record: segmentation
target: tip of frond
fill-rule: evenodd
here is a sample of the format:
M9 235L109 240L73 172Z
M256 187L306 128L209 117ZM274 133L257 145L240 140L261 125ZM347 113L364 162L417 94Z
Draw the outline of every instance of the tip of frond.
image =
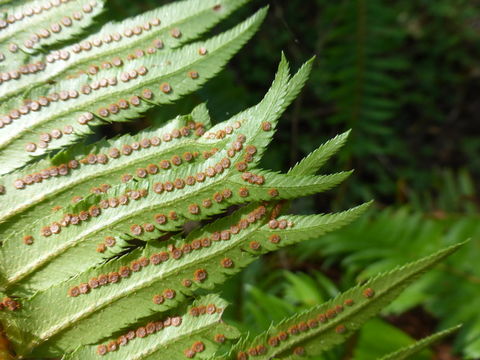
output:
M371 207L375 202L373 199L369 201L355 207L348 210L356 210L365 211Z
M451 247L444 248L437 252L437 255L443 258L455 252L462 247L467 244L471 241L471 238L469 238L465 240L450 246Z
M265 18L268 12L270 6L268 5L266 5L258 10L252 17L258 17L259 21L262 22Z

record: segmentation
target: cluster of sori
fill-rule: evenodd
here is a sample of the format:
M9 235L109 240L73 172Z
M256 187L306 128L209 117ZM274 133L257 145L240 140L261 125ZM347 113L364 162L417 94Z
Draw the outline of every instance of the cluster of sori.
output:
M179 260L185 255L196 252L209 248L216 243L230 240L232 236L238 235L242 236L241 231L247 229L249 225L254 224L263 219L267 214L267 208L262 205L244 215L236 224L231 224L228 229L212 232L210 236L203 236L190 240L182 241L182 245L177 247L173 244L168 244L166 251L154 252L147 257L143 255L130 261L129 265L121 265L117 271L97 275L84 282L74 286L68 289L67 294L71 297L76 297L80 295L89 293L91 290L96 289L109 284L118 283L121 279L125 279L151 265L155 266L166 262L170 259L174 260ZM181 285L186 288L190 288L194 282L201 283L207 279L208 273L207 269L200 268L193 271L192 279L187 278L181 279ZM153 303L158 305L163 304L165 300L171 300L175 298L176 294L176 290L168 288L163 291L162 294L155 294L152 299ZM103 252L108 247L112 247L116 245L116 239L111 236L107 236L104 241L98 245L97 250ZM234 264L233 260L228 257L224 257L219 261L219 265L225 269L232 268ZM254 251L260 250L261 246L259 241L253 240L248 243L248 247ZM278 244L280 241L280 235L274 234L269 237L269 241L273 244Z
M31 112L38 112L45 108L46 110L51 102L66 101L78 98L80 94L94 96L95 93L91 91L118 85L116 77L97 79L90 84L82 85L80 90L63 90L42 96L35 100L26 99L23 104L17 108L11 109L9 113L0 117L0 128L10 124L15 120L20 119ZM145 88L137 95L133 95L127 99L121 98L116 102L97 109L95 113L87 111L80 114L77 118L78 125L86 125L98 118L105 119L112 115L118 115L123 110L128 110L130 106L139 107L142 101L154 100L154 92L149 88ZM62 138L63 135L70 135L74 133L74 129L72 125L64 125L63 129L54 128L48 133L40 133L37 142L30 142L25 144L24 149L26 152L33 153L38 149L44 149L48 148L50 142ZM145 76L148 71L145 66L141 66L137 69L124 72L119 75L120 81L125 82L135 79L139 76ZM172 87L169 83L165 82L160 84L159 88L164 94L168 94L172 92ZM189 71L188 76L193 79L199 78L199 73L195 71ZM201 131L197 129L197 133Z
M28 173L21 178L13 180L13 187L18 190L24 189L27 185L33 185L56 177L69 175L74 170L81 170L82 166L99 164L104 165L113 160L125 156L130 156L132 152L160 146L162 141L167 143L175 139L190 137L192 129L197 137L202 136L204 128L202 123L190 122L187 126L164 133L161 140L157 135L150 138L144 138L139 141L135 141L130 144L123 144L121 148L113 147L105 149L103 153L91 153L79 159L73 159L59 165L41 169L34 173ZM176 155L172 156L170 160L162 160L157 165L153 163L146 166L146 168L136 168L135 175L140 178L144 178L148 175L154 175L161 169L166 170L170 168L172 164L178 166L182 164L182 159L187 162L199 156L198 152L191 153L186 151L182 156ZM103 184L99 187L92 187L91 193L104 193L112 186L108 184ZM133 179L133 175L125 174L121 178L122 182L127 182ZM49 141L51 135L47 134L42 134L43 141ZM75 203L83 198L76 196L71 200Z
M102 344L98 345L97 350L98 355L105 355L109 352L117 351L120 346L126 346L129 342L136 338L143 338L147 336L158 332L170 326L179 327L182 323L182 317L178 316L168 317L163 320L149 322L144 326L139 327L134 330L130 330L124 334L119 336L117 340L112 340L106 344Z
M313 314L311 318L303 320L288 326L285 331L279 331L275 334L270 334L265 344L258 344L245 350L239 350L236 355L237 360L246 360L250 357L254 357L267 354L270 348L276 348L280 346L282 342L290 341L295 344L295 340L291 338L304 333L307 334L311 330L319 328L320 324L326 324L330 320L335 318L344 311L344 306L351 307L355 304L354 299L348 298L343 301L343 304L338 304L327 310L318 314ZM303 356L307 355L304 347L300 346L292 346L292 354L300 356ZM348 330L344 324L339 324L334 327L333 331L337 334L345 334ZM363 294L364 298L369 299L373 298L375 294L374 290L369 287L363 290Z
M9 297L5 297L1 303L0 301L0 310L7 309L11 311L14 311L20 308L20 303L17 301Z
M248 164L254 160L253 156L257 153L257 148L253 145L242 146L246 141L246 135L240 134L227 151L229 157L220 158L218 162L193 175L189 175L184 178L177 178L173 181L155 182L152 187L154 194L160 194L183 189L186 185L191 186L202 183L208 178L213 178L231 167L230 159L242 154L242 148L244 153L244 161L240 161L235 164L235 169L242 173L242 179L250 184L261 185L265 183L264 175L256 175L250 172L243 172L248 168ZM124 194L100 200L97 204L91 205L87 210L83 210L78 213L65 213L61 219L41 228L39 233L45 237L61 233L61 229L73 225L78 225L92 217L98 217L102 211L111 208L115 208L120 205L128 205L130 200L137 200L147 197L149 191L145 188L138 188L134 190L127 190ZM77 169L83 164L107 164L108 156L100 152L100 154L90 154L79 160L71 160L66 164L49 168L33 174L29 174L20 179L15 180L14 185L17 189L21 189L35 177L43 178L43 173L55 173L68 175L68 168ZM180 166L184 160L187 164L199 156L199 151L183 153L182 158L178 155L173 155L170 160L163 159L156 164L150 163L144 168L137 168L134 173L138 179L159 173L159 169L168 170L174 165L176 167ZM211 198L202 199L201 206L208 209L215 203L219 204L231 198L233 194L232 189L226 188L221 191L214 193ZM150 147L152 139L142 139L141 141L123 145L121 152L125 155L130 155L131 151ZM146 223L142 225L136 224L130 225L130 233L134 236L139 236L144 232L151 232L155 230L155 226L151 223ZM162 137L167 143L172 138L187 137L190 133L187 126L180 129L175 129L170 133L164 133ZM159 225L164 225L168 219L178 220L177 212L172 210L168 215L158 213L154 215L154 222ZM94 194L107 193L112 186L108 184L103 184L98 187L91 187L90 192ZM200 213L200 205L192 202L187 209L190 214L196 215ZM277 222L273 218L269 227L284 229L288 226L286 221ZM203 135L203 124L190 122L191 127L201 131L196 133L197 137ZM214 148L203 152L204 159L210 159L219 149ZM245 187L240 187L237 194L242 198L249 197L249 190ZM111 158L116 158L120 157L120 150L111 147L108 152ZM276 188L270 188L267 192L269 197L274 198L280 194ZM126 183L134 178L131 174L122 174L121 181ZM82 200L83 196L74 196L71 202L76 203ZM32 241L25 241L27 237L32 240L32 235L24 236L24 244L32 245ZM61 205L56 205L55 210L61 209ZM220 135L216 137L223 140L224 136ZM155 145L160 142L155 140Z
M7 49L11 53L16 53L24 48L25 49L39 48L43 44L41 40L48 39L63 30L68 32L68 28L79 26L74 22L80 22L85 16L89 16L98 6L103 7L103 3L98 4L96 0L91 0L83 2L71 0L49 0L42 3L38 2L34 5L28 4L19 7L10 12L5 18L0 19L0 31L3 31L2 38L7 35L14 34L20 26L28 26L30 22L40 21L47 15L46 12L55 13L61 12L63 16L55 18L50 24L38 28L36 33L30 34L23 34L15 36L13 41L8 41ZM3 81L7 81L11 78L18 79L20 75L19 72L13 71L11 72L1 73ZM17 43L18 38L24 38L23 43ZM2 54L1 58L4 59L6 55ZM51 17L54 18L53 13Z

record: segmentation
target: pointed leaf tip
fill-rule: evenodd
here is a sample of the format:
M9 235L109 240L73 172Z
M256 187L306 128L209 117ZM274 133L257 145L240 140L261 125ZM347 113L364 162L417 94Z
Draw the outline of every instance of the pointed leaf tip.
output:
M401 360L410 359L414 355L441 339L450 335L459 330L463 325L458 325L448 329L438 332L428 337L421 339L410 345L402 348L392 353L385 355L378 360Z

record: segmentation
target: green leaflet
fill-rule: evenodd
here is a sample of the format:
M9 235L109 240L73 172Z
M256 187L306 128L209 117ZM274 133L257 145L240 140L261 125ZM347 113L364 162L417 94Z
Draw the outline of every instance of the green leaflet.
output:
M386 355L378 360L402 360L411 358L412 355L414 355L437 341L442 338L450 335L458 330L462 326L460 325L436 333L428 337L422 339L407 347L405 347L393 353Z
M3 66L7 67L11 70L15 69L22 64L28 58L28 54L33 54L48 46L68 39L82 32L84 28L92 24L94 17L103 12L104 0L70 0L66 2L58 0L53 1L37 0L9 8L4 14L4 18L0 20L0 53L4 54L5 58Z
M313 174L317 172L333 155L337 153L340 148L344 145L350 133L350 131L345 132L345 133L338 135L332 139L326 142L303 159L291 169L289 170L288 174L293 175Z
M341 173L327 176L295 178L259 170L254 173L264 176L265 186L247 183L233 165L242 159L249 144L256 146L257 151L248 167L255 165L271 138L277 119L288 104L284 99L292 91L299 91L296 86L289 86L288 64L283 57L279 70L270 90L260 104L236 115L226 122L218 124L195 142L211 148L222 145L223 149L218 151L205 161L179 166L152 176L145 180L114 187L104 195L90 195L78 204L38 220L25 228L23 221L14 226L14 233L5 237L2 249L2 262L4 276L8 282L16 282L43 266L43 271L38 271L27 281L28 287L35 289L49 286L69 272L73 275L101 261L105 256L95 251L98 244L103 242L105 236L116 236L125 237L126 233L131 235L130 229L131 225L150 223L157 227L151 232L145 231L135 236L146 240L159 237L163 232L177 230L189 219L202 219L221 212L230 204L236 204L252 200L267 200L272 198L266 186L273 186L279 191L278 198L291 198L325 190L342 181L350 173ZM148 189L148 195L124 206L102 210L102 214L79 225L63 229L60 234L44 237L40 235L42 228L61 221L64 214L89 211L91 206L107 199L117 198L134 189ZM231 164L213 177L204 176L203 181L190 186L186 185L188 176L209 173L212 167L226 159ZM160 194L154 193L155 184L170 181L185 179L184 188L169 192L165 190ZM241 150L229 156L229 145L236 143L239 135L246 137ZM168 216L171 211L176 211L177 220L169 220L162 224L155 221L158 213ZM65 196L85 195L72 189L72 182L59 183L59 189L69 189ZM309 73L310 62L293 75L292 80L304 77ZM57 193L46 182L45 191L51 191L52 200L46 203L49 207L55 203ZM217 203L214 195L228 189L233 193ZM202 206L199 214L193 215L188 211L191 204ZM34 236L34 245L27 246L23 243L24 236ZM264 131L261 124L266 121L270 122L272 130ZM240 197L239 189L248 189L248 196ZM209 199L212 205L208 207L202 205L205 199ZM214 135L219 132L223 134L221 143ZM229 126L232 135L224 133ZM72 262L72 257L83 261ZM27 192L27 198L36 196ZM113 161L101 166L109 167ZM38 211L46 207L32 209ZM20 212L19 219L24 216Z
M169 320L176 325L181 318L179 326L170 325L143 338L136 338L130 341L124 346L120 346L117 350L106 355L105 359L112 360L116 359L121 360L157 359L164 356L168 351L168 357L172 359L184 359L187 351L200 342L203 344L204 350L196 354L195 358L208 358L214 355L221 344L218 340L220 334L226 340L239 338L239 333L235 328L226 324L221 321L222 314L227 304L224 300L215 295L208 295L198 299L179 316L171 316L167 318L165 314L159 313L151 316L150 322L177 317L177 320ZM81 360L98 359L98 347L118 338L111 338L98 345L91 345L83 346L72 354L65 357L66 360ZM207 307L208 313L196 316L192 315L192 310L200 307ZM140 326L128 328L118 334L125 334L131 329L138 330ZM141 324L146 325L148 320Z
M18 311L7 313L0 313L4 318L6 324L16 324L6 328L10 338L22 353L27 353L40 346L38 354L42 354L54 344L56 351L70 351L80 344L93 343L142 318L146 317L154 311L165 311L174 307L188 295L192 295L197 288L211 289L253 261L261 254L297 242L318 236L351 222L367 209L368 204L344 212L315 217L314 221L305 220L296 222L299 217L285 217L285 226L289 226L296 232L290 234L279 229L280 239L273 239L265 230L275 205L261 206L250 204L231 215L190 233L186 239L177 236L164 245L149 243L144 250L138 249L126 256L85 272L72 279L39 292L29 298L21 300L22 308ZM150 259L150 264L115 283L91 290L88 294L72 297L68 295L72 288L101 275L119 271L122 266L133 266L133 262L142 258ZM166 289L173 289L176 295L171 299L166 298L161 305L154 304L152 300L156 294L165 294ZM166 252L169 258L155 266L152 256ZM207 275L205 279L199 277L197 270L203 270ZM199 243L206 238L211 239L196 249ZM191 280L190 286L184 286L184 279ZM225 263L225 259L232 259L232 264ZM134 309L136 312L125 312L124 309ZM179 252L174 249L181 249L179 258L175 259ZM320 221L325 226L317 226ZM39 313L33 309L43 309Z
M55 206L71 204L74 196L86 196L94 190L106 184L111 187L122 183L122 176L127 175L132 176L130 182L141 179L137 174L138 169L146 169L149 164L155 164L158 169L160 160L171 160L174 155L180 156L184 165L190 163L184 160L184 154L194 149L200 153L211 149L213 145L223 146L224 141L218 141L214 144L197 143L196 139L201 135L188 125L203 125L201 129L207 129L211 127L208 111L203 104L194 109L190 115L180 116L159 127L145 130L134 136L126 135L113 140L101 141L90 146L80 145L72 147L51 159L43 160L25 168L3 176L0 179L6 190L1 200L8 202L10 206L0 209L0 218L4 223L0 227L4 234L16 233L23 227L25 222L38 220L38 214L49 214ZM32 182L33 177L45 172L57 174L45 179L38 183ZM30 183L22 189L15 188L15 181L23 178L25 184ZM133 146L139 146L128 155L122 152L124 146ZM86 162L90 153L96 156L93 165ZM204 160L203 156L198 156L189 162L200 162ZM98 161L102 156L106 156L107 163L103 164ZM179 132L180 136L176 139L171 136L172 132ZM146 148L140 145L145 139L149 140ZM58 174L60 168L69 173L62 175ZM75 169L67 167L72 160L75 165ZM165 137L172 138L168 141L164 141Z
M441 250L434 254L375 277L364 284L355 287L341 294L327 303L315 307L271 327L268 331L252 339L247 337L236 345L234 349L225 359L236 359L241 357L241 353L248 353L249 351L261 349L261 354L257 359L269 359L273 358L290 359L297 358L298 355L315 356L344 341L367 320L377 314L401 293L406 286L417 278L424 272L458 249L463 243Z
M249 0L187 0L171 3L118 23L114 22L106 24L96 33L72 45L31 58L28 64L39 64L43 70L37 69L33 72L21 73L19 79L9 80L17 86L5 86L9 83L0 84L0 97L5 100L30 87L32 83L37 85L53 79L57 80L72 75L77 75L81 71L87 71L90 66L94 65L101 69L103 64L111 61L116 56L128 62L127 55L135 55L140 50L144 52L140 56L149 56L152 49L165 52L178 47L198 37ZM181 30L181 37L175 37L171 36L171 30L177 28ZM154 40L161 40L163 46L161 50L154 46ZM136 30L131 37L128 31L132 31L140 25L140 33ZM111 38L114 34L120 34L118 41ZM4 70L22 70L18 67L8 68ZM92 44L89 50L81 49L86 47L88 43ZM161 20L158 25L156 19Z
M373 202L371 201L349 210L338 213L327 214L307 215L303 216L297 215L289 215L278 217L277 221L279 224L283 222L290 222L294 225L285 229L277 228L272 229L268 224L264 225L257 233L262 239L270 239L277 234L280 238L284 246L296 243L300 241L316 238L324 233L333 231L346 225L355 219L361 214L368 209ZM274 250L277 247L267 242L261 246L265 252Z
M190 44L166 54L158 52L149 57L136 59L124 65L121 70L111 69L101 72L90 78L84 75L77 78L62 81L50 89L55 94L65 94L67 100L49 102L48 106L41 107L38 112L30 112L0 130L0 158L2 162L2 173L6 173L21 166L26 162L47 152L71 144L92 131L89 127L113 121L126 121L136 117L154 104L170 103L182 96L195 90L218 72L221 68L246 41L255 33L266 14L265 8L227 32L201 42ZM50 134L54 131L63 132L63 136L55 138L51 136L47 148L41 148L38 140L41 134ZM104 80L107 85L87 94L81 92L82 85L100 83ZM43 87L34 90L28 95L35 99L48 95ZM125 102L128 108L122 109L121 102ZM195 78L189 74L194 71L198 74ZM75 91L73 98L68 95L70 91ZM131 80L125 81L120 80L125 76ZM65 135L65 126L70 127ZM112 78L116 81L109 83Z

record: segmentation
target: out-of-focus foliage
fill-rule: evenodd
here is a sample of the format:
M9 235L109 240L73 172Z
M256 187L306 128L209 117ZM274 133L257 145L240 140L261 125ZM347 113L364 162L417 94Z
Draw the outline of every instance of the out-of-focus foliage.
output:
M414 210L433 212L437 217L443 217L445 212L460 214L477 214L480 208L480 200L477 193L476 184L471 172L464 168L456 172L449 169L445 169L435 172L428 191L420 192L409 192L408 197L408 202Z
M438 332L428 337L422 339L409 346L406 346L381 358L380 360L399 360L410 359L414 355L416 355L426 348L430 345L436 342L442 338L447 336L458 330L462 326L456 326L451 328Z

